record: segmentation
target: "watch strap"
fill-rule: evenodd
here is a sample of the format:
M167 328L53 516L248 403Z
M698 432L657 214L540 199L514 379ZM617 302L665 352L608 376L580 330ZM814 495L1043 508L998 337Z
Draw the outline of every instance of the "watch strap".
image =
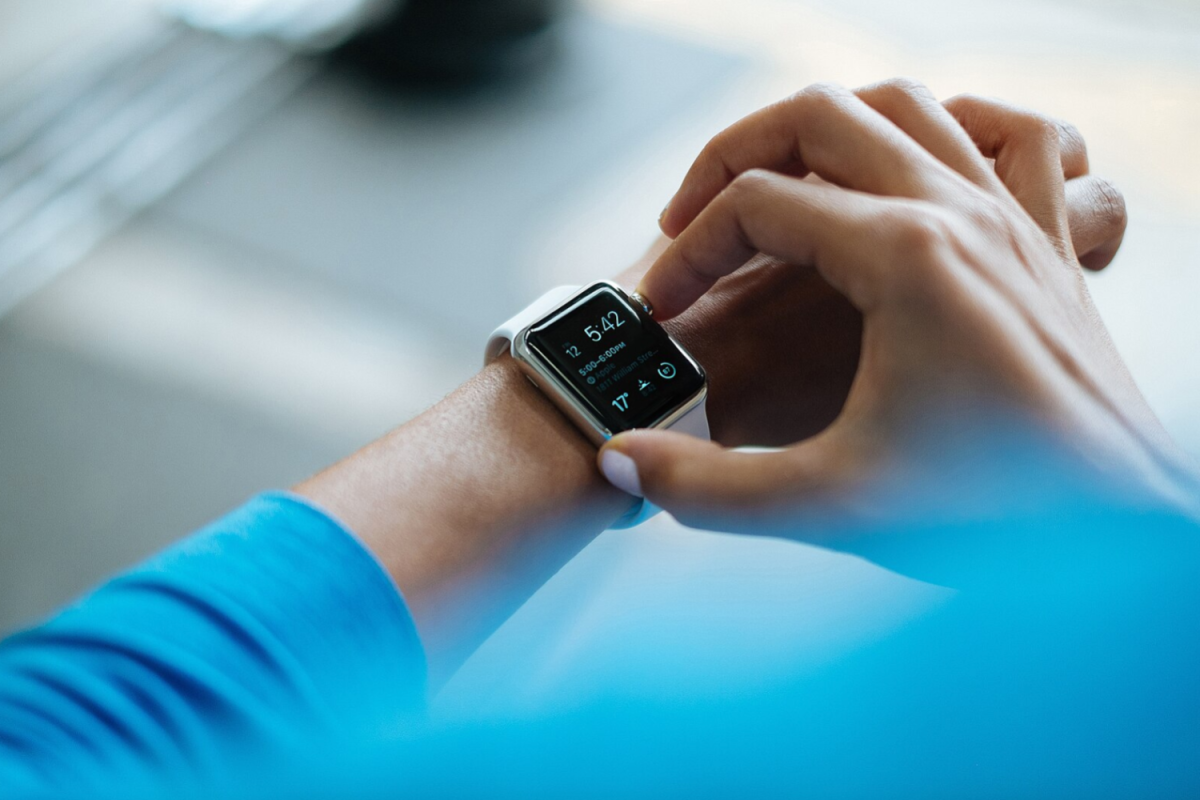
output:
M547 291L528 306L501 325L490 336L485 353L485 365L490 363L507 350L511 351L514 340L520 332L554 309L581 287L573 285L563 285Z

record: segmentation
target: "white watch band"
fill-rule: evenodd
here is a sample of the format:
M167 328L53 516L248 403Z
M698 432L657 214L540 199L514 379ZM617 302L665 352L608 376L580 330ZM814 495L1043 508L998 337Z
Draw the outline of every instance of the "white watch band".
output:
M496 359L506 350L513 351L513 343L521 332L553 310L581 288L577 286L562 286L549 290L520 312L498 327L489 338L485 353L485 365ZM707 440L711 438L706 411L706 403L703 399L700 403L666 428ZM642 497L638 502L610 527L616 529L633 527L658 513L661 509Z
M530 305L498 327L489 338L485 354L485 365L497 358L506 350L510 350L518 334L551 311L581 287L568 285L557 287L548 291L534 301Z

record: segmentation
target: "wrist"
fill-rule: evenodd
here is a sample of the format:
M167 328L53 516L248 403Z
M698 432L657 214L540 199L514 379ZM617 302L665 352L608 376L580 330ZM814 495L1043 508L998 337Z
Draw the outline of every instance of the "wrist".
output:
M514 517L557 515L583 508L597 502L609 507L614 520L629 504L628 498L612 489L595 468L596 448L572 422L531 382L513 359L505 354L488 365L463 387L470 392L469 406L481 415L461 431L464 445L479 447L481 436L500 467L510 473L502 478L515 502L506 504ZM453 394L447 401L457 400Z
M425 413L341 463L298 486L295 491L310 498L342 520L381 561L404 596L430 656L431 675L451 669L569 559L630 507L631 499L611 487L595 469L595 447L528 381L512 358L501 357Z

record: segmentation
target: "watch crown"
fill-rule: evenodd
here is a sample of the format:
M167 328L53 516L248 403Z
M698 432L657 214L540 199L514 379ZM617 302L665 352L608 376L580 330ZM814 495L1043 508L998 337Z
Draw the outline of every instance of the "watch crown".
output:
M638 303L643 308L647 315L652 317L654 313L653 308L649 301L637 292L636 291L630 294L631 299Z

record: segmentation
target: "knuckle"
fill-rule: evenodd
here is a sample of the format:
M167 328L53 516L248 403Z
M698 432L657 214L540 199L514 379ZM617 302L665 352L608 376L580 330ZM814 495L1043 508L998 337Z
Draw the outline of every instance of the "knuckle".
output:
M737 202L749 197L757 196L769 191L779 176L769 170L761 168L752 168L737 175L730 183L725 191L729 194L731 200Z
M1087 150L1086 141L1076 126L1068 122L1060 120L1055 120L1056 133L1061 149L1065 152L1071 152L1086 156Z
M977 198L964 209L969 222L979 230L996 232L1002 229L1010 218L1012 209L1010 204L998 197L990 196L983 196Z
M701 149L697 159L710 158L721 149L728 136L727 130L718 133L712 136Z
M973 138L987 140L991 138L991 132L996 128L997 106L996 101L976 94L959 94L945 101L942 105Z
M894 235L896 239L895 244L901 252L914 259L926 263L936 260L937 256L943 252L951 238L950 226L948 221L932 207L920 206L899 213Z
M726 166L724 154L729 151L733 137L731 130L727 129L712 137L704 146L697 157L697 163L708 165L719 165L720 170L724 168L726 180L733 177Z
M924 83L911 77L901 76L888 80L876 85L873 90L892 102L900 102L912 104L925 104L934 99L933 94Z
M1111 182L1105 179L1095 179L1094 192L1095 210L1105 228L1115 230L1124 228L1127 222L1127 212L1125 200L1122 192Z
M810 85L794 96L795 101L799 104L820 109L829 109L839 107L843 102L848 93L846 89L840 85L832 82L819 82Z
M722 216L730 223L732 233L743 250L753 252L758 249L754 244L751 228L762 228L764 211L780 199L785 191L784 185L790 179L766 169L754 168L740 174L728 185L720 199Z
M943 104L949 109L960 109L966 111L981 108L987 106L991 101L975 93L960 93L946 100Z
M952 306L961 288L961 281L954 252L961 246L955 232L956 221L951 214L942 212L933 207L911 213L899 228L894 243L900 256L892 269L885 270L887 284L895 302L907 304L920 315L941 315Z
M678 248L677 253L679 268L685 276L695 283L702 285L711 285L713 277L700 263L693 252L693 248L685 245Z
M1052 145L1056 150L1059 145L1059 125L1053 120L1045 116L1031 111L1023 110L1015 112L1014 127L1019 135L1026 140L1039 143L1047 146Z

